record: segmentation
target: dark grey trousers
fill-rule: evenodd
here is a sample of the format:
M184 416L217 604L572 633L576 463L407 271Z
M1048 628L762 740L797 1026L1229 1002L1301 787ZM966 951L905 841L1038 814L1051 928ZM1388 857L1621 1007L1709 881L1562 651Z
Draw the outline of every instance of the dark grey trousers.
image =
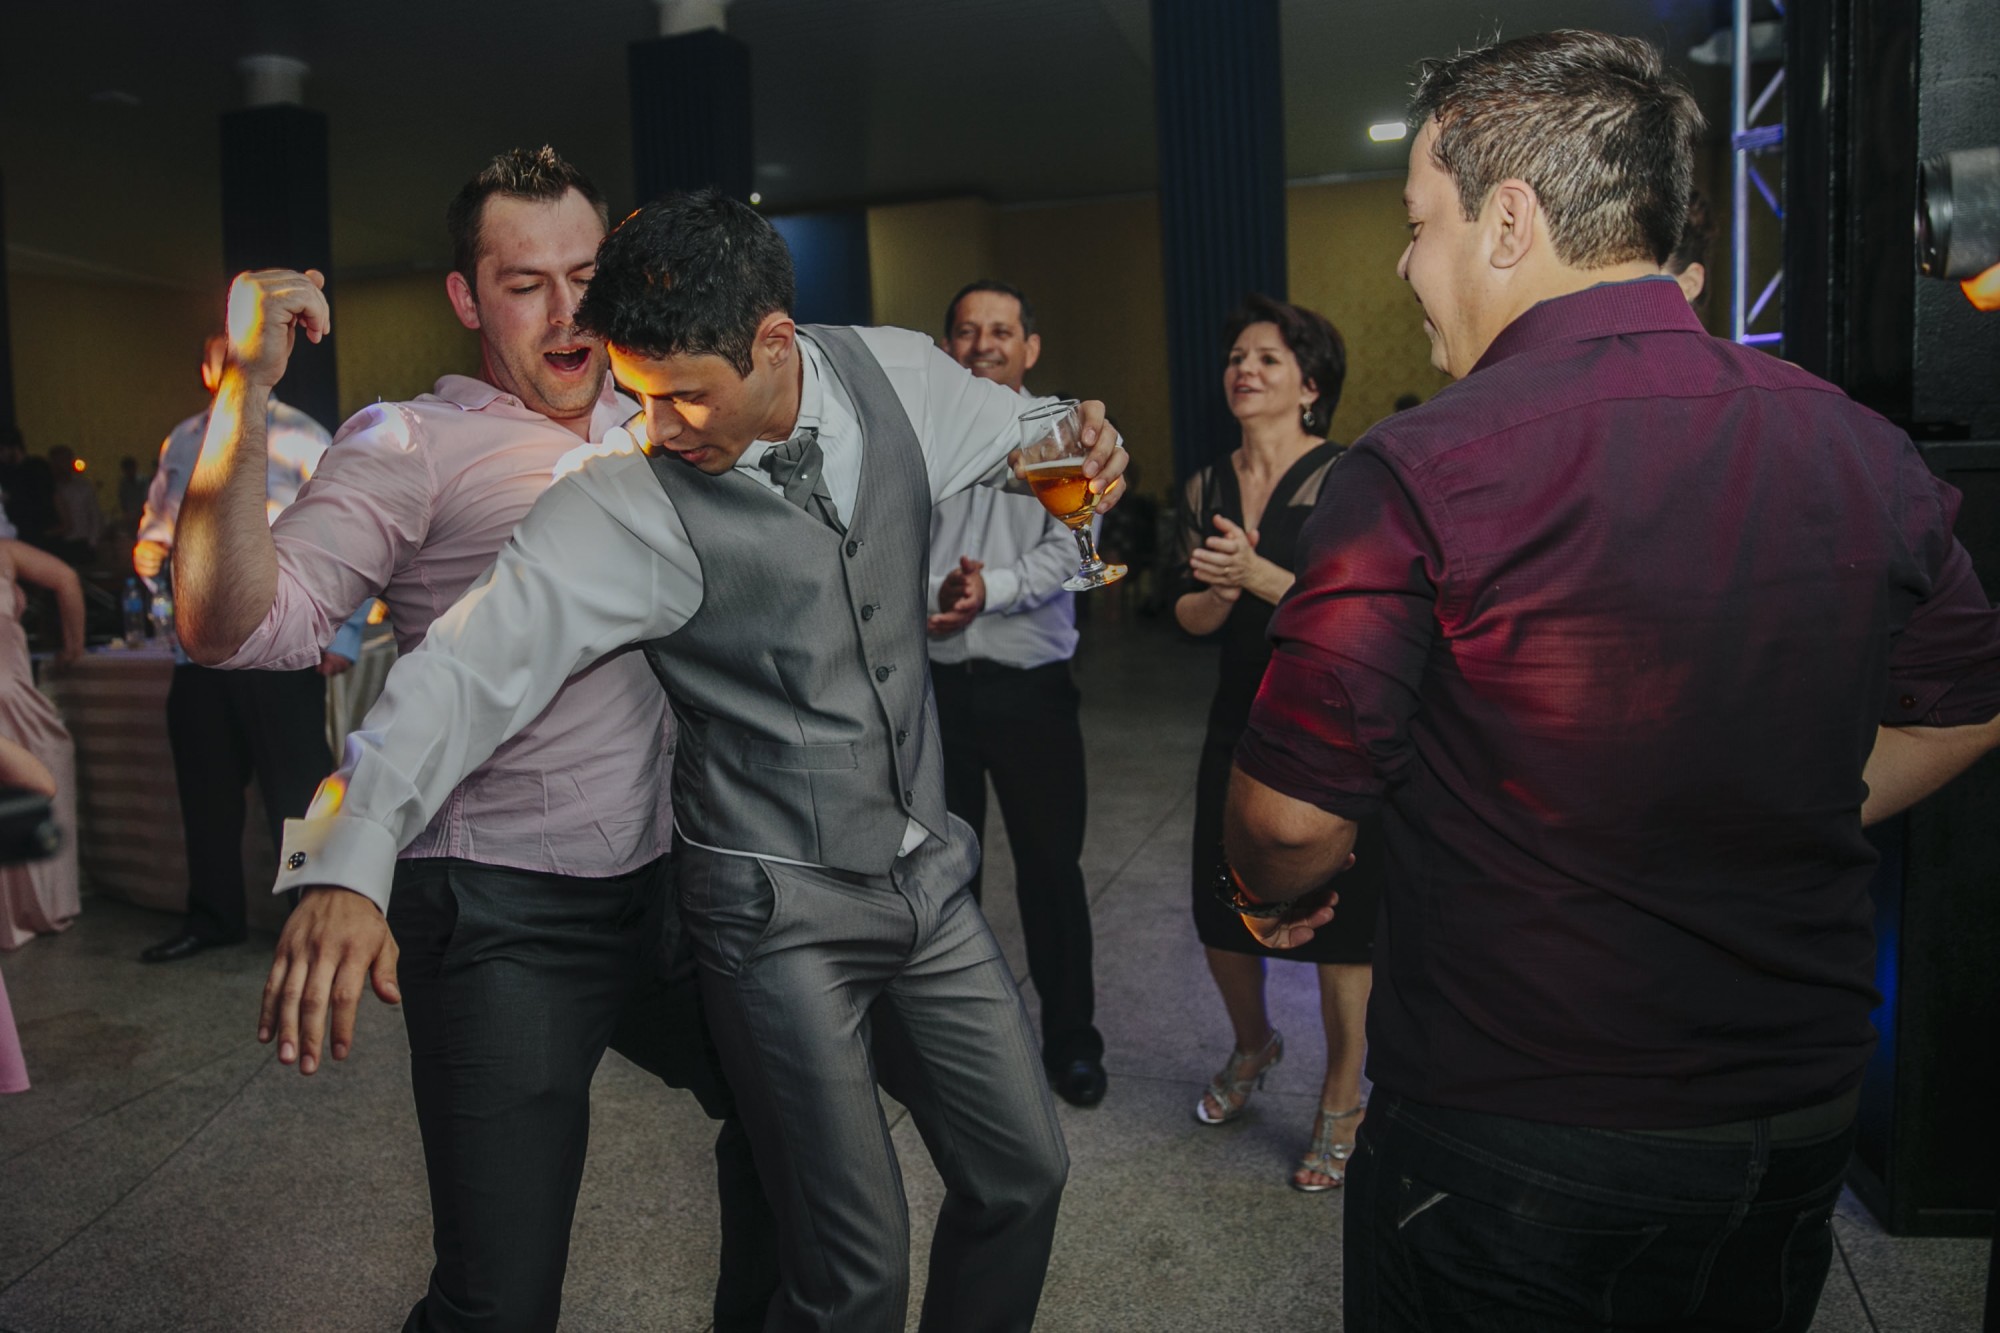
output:
M704 1033L691 967L676 978L670 966L678 933L663 862L611 879L587 879L507 869L460 860L429 859L399 862L388 919L401 951L399 973L411 1050L412 1081L430 1188L436 1261L427 1293L409 1315L405 1333L551 1333L557 1326L572 1221L587 1146L591 1079L608 1045L671 1085L692 1090L713 1118L731 1117L734 1103ZM724 1244L714 1315L719 1333L761 1330L776 1282L775 1230L740 1122L726 1118L716 1149Z
M909 1263L908 1218L899 1167L876 1089L877 1081L909 1109L948 1191L935 1230L921 1328L927 1333L1018 1333L1033 1326L1068 1161L1024 1007L1002 955L966 886L977 864L977 845L963 821L952 819L950 840L930 839L884 876L865 876L712 853L683 843L676 852L682 914L695 946L708 1018L778 1220L782 1285L770 1328L775 1333L901 1333L905 1325Z

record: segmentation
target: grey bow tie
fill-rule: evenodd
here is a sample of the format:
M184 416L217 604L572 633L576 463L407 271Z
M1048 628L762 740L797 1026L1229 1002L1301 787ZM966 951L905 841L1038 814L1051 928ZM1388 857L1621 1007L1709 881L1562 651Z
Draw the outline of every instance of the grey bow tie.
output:
M758 459L758 464L782 490L786 499L839 533L847 531L831 498L823 473L823 456L815 430L809 428L770 448Z

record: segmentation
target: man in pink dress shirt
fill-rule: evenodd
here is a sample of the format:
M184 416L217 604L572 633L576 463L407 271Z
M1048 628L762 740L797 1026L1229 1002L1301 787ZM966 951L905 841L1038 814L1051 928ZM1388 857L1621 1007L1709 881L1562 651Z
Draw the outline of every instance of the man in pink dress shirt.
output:
M690 1087L725 1127L716 1145L725 1237L715 1328L758 1329L776 1279L769 1216L728 1092L706 1043L691 980L669 980L677 919L664 898L672 743L665 697L642 655L626 651L575 677L531 725L466 779L401 860L386 903L336 889L307 894L287 931L315 931L344 911L384 912L393 939L373 958L355 957L309 1005L372 985L384 1001L403 1001L433 1207L436 1268L406 1330L553 1330L587 1137L589 1082L608 1044L674 1085ZM443 376L430 396L369 407L347 422L300 500L267 530L261 503L262 403L282 375L295 328L316 341L331 329L318 274L269 271L239 276L231 292L231 362L181 519L180 626L190 655L225 668L280 668L315 660L332 618L366 595L383 597L403 652L482 574L569 452L587 450L637 409L608 383L603 347L571 326L606 225L602 198L584 176L547 148L503 154L461 191L446 215L455 255L446 288L460 321L481 336L481 377ZM353 1042L352 1023L334 1025L332 1056L342 1060ZM280 1050L310 1075L316 1058Z

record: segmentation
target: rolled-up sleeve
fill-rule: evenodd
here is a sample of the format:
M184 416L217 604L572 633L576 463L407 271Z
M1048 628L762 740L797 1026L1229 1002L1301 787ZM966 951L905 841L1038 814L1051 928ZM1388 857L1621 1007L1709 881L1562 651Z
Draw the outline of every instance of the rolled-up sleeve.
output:
M1370 817L1411 760L1410 726L1426 661L1439 634L1435 606L1443 559L1434 529L1389 463L1362 443L1346 453L1329 477L1302 534L1297 581L1272 618L1274 653L1235 756L1238 769L1286 795L1351 820Z
M1906 536L1925 568L1926 591L1891 646L1888 687L1880 720L1884 725L1943 727L1984 723L2000 714L2000 614L1986 594L1966 549L1952 534L1961 499L1959 491L1932 476L1912 447L1904 463Z
M299 669L316 665L345 618L387 586L391 578L423 546L434 507L436 481L414 417L395 404L378 404L355 416L321 460L318 470L271 526L279 564L276 594L264 619L233 655L220 664L224 669Z

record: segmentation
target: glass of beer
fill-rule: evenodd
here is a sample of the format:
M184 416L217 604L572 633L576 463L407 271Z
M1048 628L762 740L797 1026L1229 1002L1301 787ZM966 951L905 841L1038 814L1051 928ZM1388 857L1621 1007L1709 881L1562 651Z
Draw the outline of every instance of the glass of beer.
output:
M1082 468L1089 451L1082 441L1077 400L1063 400L1034 409L1021 417L1023 466L1028 484L1045 508L1073 531L1082 561L1078 572L1061 585L1072 592L1107 586L1127 575L1127 565L1105 563L1096 552L1091 532L1097 496Z

